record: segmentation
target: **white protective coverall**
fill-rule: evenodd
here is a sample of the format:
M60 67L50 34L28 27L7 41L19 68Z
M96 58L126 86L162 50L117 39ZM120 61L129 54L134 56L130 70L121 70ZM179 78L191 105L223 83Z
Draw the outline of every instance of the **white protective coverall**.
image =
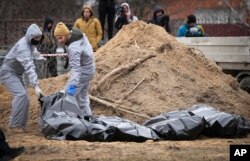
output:
M24 73L27 75L33 88L38 85L38 79L37 75L35 71L35 67L34 63L32 59L33 46L31 43L31 39L37 36L41 36L42 32L36 24L33 24L29 26L24 37L21 38L11 49L5 57L4 61L0 69L0 81L11 93L13 97L12 106L12 110L10 118L9 127L13 128L17 127L26 128L28 119L29 105L29 101L27 93L27 88L22 81L22 77Z
M76 29L73 29L71 39L73 39L74 40L69 40L68 44L66 43L67 48L66 48L69 60L69 64L71 68L71 73L70 78L66 85L65 90L67 90L68 89L70 85L74 85L76 90L75 97L80 109L82 109L85 116L91 116L92 114L90 106L90 103L88 95L89 83L92 78L93 78L95 71L95 66L93 50L87 38L84 34L82 34L80 30Z

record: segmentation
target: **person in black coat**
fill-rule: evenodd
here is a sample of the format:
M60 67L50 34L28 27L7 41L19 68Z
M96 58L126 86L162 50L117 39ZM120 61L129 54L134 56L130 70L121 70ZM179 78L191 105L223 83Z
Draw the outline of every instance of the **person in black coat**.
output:
M2 130L0 128L0 161L8 161L18 156L24 152L25 150L25 149L22 145L22 147L15 148L11 148L6 141L5 135L4 134Z
M169 16L165 14L163 9L159 6L157 6L154 8L153 17L149 22L150 23L164 27L167 32L170 33L169 20Z
M50 17L46 16L44 20L43 33L43 41L40 42L37 47L39 52L43 53L44 54L52 54L56 53L56 50L57 46L56 41L53 35L53 21ZM57 73L57 62L56 57L47 57L47 64L48 72L46 77L54 77L58 76Z
M113 36L113 28L115 15L116 11L115 6L115 1L113 0L99 0L98 13L99 11L99 18L102 28L103 32L103 36L102 38L104 41L104 30L106 17L107 17L108 27L108 39L110 40Z
M117 19L115 23L115 26L118 32L122 27L124 25L126 25L134 21L137 21L138 20L137 16L132 15L131 12L130 7L128 3L122 3L121 6L121 10Z

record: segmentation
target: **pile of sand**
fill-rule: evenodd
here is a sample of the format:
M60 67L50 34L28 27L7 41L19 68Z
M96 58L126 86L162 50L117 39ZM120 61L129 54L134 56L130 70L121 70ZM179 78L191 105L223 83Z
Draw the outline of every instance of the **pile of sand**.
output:
M113 39L99 49L95 54L97 71L91 85L91 94L102 99L113 103L124 97L120 102L121 106L149 116L155 116L161 113L189 107L194 104L200 103L204 103L227 112L238 114L249 119L250 115L250 95L240 89L234 78L223 73L220 67L207 58L200 52L181 44L172 36L165 32L163 28L151 24L147 24L141 21L137 21L122 28ZM41 80L41 87L46 95L59 91L63 88L68 77L66 74L55 78ZM111 109L101 104L91 101L94 114L112 115L116 115L124 117L134 121L141 122L145 120L140 117ZM94 88L106 74L119 67L128 65L129 63L143 58L149 54L154 56L140 63L135 67L127 71L115 74L96 90ZM0 109L1 125L6 126L9 115L11 97L7 94L0 85ZM39 105L32 89L30 90L31 100L31 105L30 124L36 124L39 114ZM131 91L130 95L125 95Z

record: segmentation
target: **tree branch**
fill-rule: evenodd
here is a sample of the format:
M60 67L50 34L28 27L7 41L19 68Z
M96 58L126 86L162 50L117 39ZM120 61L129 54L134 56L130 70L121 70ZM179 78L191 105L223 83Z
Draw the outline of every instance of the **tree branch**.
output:
M136 112L132 112L130 108L130 110L126 109L124 108L126 107L117 107L118 105L114 103L109 102L98 98L91 95L89 95L90 100L97 102L104 105L108 107L110 107L116 110L118 110L122 112L128 113L134 115L144 118L148 119L150 118L149 116L145 114L141 114Z
M98 81L96 85L94 85L91 91L96 91L100 89L100 87L103 87L106 81L111 77L119 73L120 75L122 71L123 72L127 72L125 71L130 70L136 67L136 66L150 58L155 57L155 55L150 54L143 58L139 59L138 59L135 61L125 65L121 65L120 67L116 68L102 77L102 78L99 82Z

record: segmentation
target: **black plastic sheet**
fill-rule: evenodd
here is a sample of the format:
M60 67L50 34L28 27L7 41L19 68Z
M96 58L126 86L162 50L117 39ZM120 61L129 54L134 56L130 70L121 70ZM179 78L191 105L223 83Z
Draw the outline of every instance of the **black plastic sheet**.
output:
M62 111L60 112L54 111L50 118L47 118L43 127L42 126L42 130L47 139L68 140L77 140L98 141L104 141L103 136L105 132L106 128L106 127L101 125L95 124L93 124L81 118L77 117L77 115L71 112L66 112Z
M49 96L40 98L41 108L40 127L45 136L50 139L69 140L105 141L131 141L142 142L149 139L154 140L190 140L198 138L200 135L204 135L216 137L239 137L246 136L250 131L250 123L243 118L242 117L219 111L207 105L195 105L185 110L168 112L152 118L148 120L142 125L140 125L134 122L114 116L99 116L93 117L89 120L85 120L82 112L76 102L75 98L69 95L62 93L56 93Z
M129 120L120 118L115 116L110 117L104 116L100 116L90 120L91 123L99 125L103 125L106 129L103 136L103 141L134 141L141 142L145 141L149 139L154 140L158 140L159 138L158 136L151 128L144 126L138 124Z
M78 117L83 118L84 116L77 103L76 102L75 98L69 95L64 94L64 93L59 92L49 96L40 98L40 101L39 99L42 109L41 107L41 112L40 127L43 127L44 121L48 119L49 118L54 117L50 115L53 115L55 111L59 112L64 111L75 113Z
M170 112L162 114L156 117L150 119L143 124L151 128L163 139L187 140L196 138L200 135L203 135L215 137L243 137L250 133L250 123L243 118L242 117L219 111L210 106L201 104L202 105L195 105L190 108L186 110Z
M42 108L42 112L41 119L40 123L41 129L45 136L50 139L67 140L76 140L99 141L135 141L140 142L148 140L148 139L155 140L159 139L157 134L150 128L143 126L131 121L117 117L110 117L102 116L94 117L89 121L85 120L83 115L80 110L76 102L74 97L60 93L57 93L47 97L42 97L40 100Z
M203 117L190 115L188 112L184 111L173 111L175 112L171 112L165 113L159 116L152 118L144 123L144 125L151 128L157 132L162 139L164 139L169 140L167 139L176 140L185 140L196 139L201 133L205 127L206 123L206 122Z
M246 136L249 132L250 134L250 123L248 122L243 118L239 116L223 112L217 110L212 107L205 105L194 105L190 109L186 110L192 115L203 117L206 121L208 123L206 127L203 131L202 134L204 135L216 137L241 137Z

